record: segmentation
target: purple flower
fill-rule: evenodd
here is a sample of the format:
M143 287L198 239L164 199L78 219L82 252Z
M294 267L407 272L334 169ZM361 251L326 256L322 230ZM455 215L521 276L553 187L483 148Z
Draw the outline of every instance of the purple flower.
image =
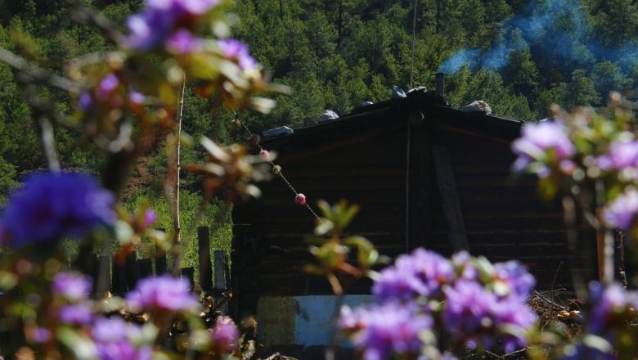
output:
M478 270L471 260L471 257L469 253L465 251L462 251L457 253L452 256L451 261L452 265L455 270L455 272L459 278L467 280L477 280L479 277L479 272Z
M363 350L363 359L368 360L390 359L392 354L411 355L418 355L423 345L419 335L424 331L432 329L433 321L429 316L417 312L415 306L393 302L388 302L380 305L373 304L367 307L360 307L353 311L346 307L342 308L339 326L343 331L356 332L351 339L354 346Z
M111 319L100 318L93 324L92 328L91 335L96 345L98 358L102 360L150 360L152 357L152 350L151 346L145 345L136 345L132 340L139 336L141 330L138 326L127 323L122 318L109 318Z
M145 96L141 93L136 91L133 91L129 92L129 102L133 104L139 105L143 104L145 100Z
M532 170L528 168L533 162L537 162L546 163L531 171L535 173L540 177L545 177L549 176L549 169L546 165L547 162L554 161L562 168L567 169L574 165L567 159L573 155L576 150L568 135L564 125L559 121L554 122L530 123L524 125L522 129L522 137L516 140L512 144L512 151L519 156L513 166L515 171ZM550 150L553 155L553 160L549 155Z
M2 221L3 236L0 242L15 248L35 243L43 243L64 237L79 238L84 236L100 224L111 224L117 219L113 210L114 198L111 193L101 188L93 177L86 175L71 173L58 174L48 173L30 177L12 196L4 210Z
M144 215L143 226L144 228L148 228L150 226L156 221L157 217L157 216L154 210L149 208L150 209L147 209Z
M87 276L81 274L65 272L61 272L56 275L53 281L52 288L54 293L64 296L68 301L75 302L81 301L87 299L92 287L91 279Z
M606 336L607 340L614 341L618 331L626 328L631 312L630 308L638 309L638 292L634 291L625 291L622 285L618 283L614 283L606 287L595 281L590 284L590 291L591 301L593 306L589 316L588 331L593 334Z
M441 286L447 283L455 278L454 270L450 261L433 252L422 249L418 249L409 255L402 255L397 258L394 266L386 268L381 272L372 289L373 294L380 300L395 299L409 300L417 296L436 296L441 294Z
M90 110L90 109L93 104L93 100L88 92L82 92L80 95L79 103L79 107L81 111L86 111Z
M498 263L494 264L495 276L494 281L498 282L507 286L508 290L508 295L514 295L524 300L528 298L532 289L536 283L535 279L519 261L509 261L508 262Z
M200 16L205 14L219 3L219 0L173 0L173 5L178 11L182 11L187 14L191 16ZM149 5L154 2L162 2L166 0L150 0Z
M638 213L638 191L634 188L630 188L620 195L612 202L605 207L603 214L604 219L608 226L626 230L630 229L634 220L636 213Z
M61 322L72 325L85 325L90 323L92 319L92 314L89 308L84 305L80 304L75 304L62 307L59 312L59 317Z
M602 169L607 171L612 170L622 171L623 170L634 170L633 178L637 177L636 171L638 171L638 141L633 141L616 141L611 143L608 154L601 156L596 159L596 164Z
M229 59L237 61L241 69L246 70L251 69L256 67L257 63L255 59L249 54L248 46L242 42L234 39L225 39L218 42L220 48L226 57Z
M446 287L444 291L446 296L444 309L442 315L442 321L454 339L464 343L471 348L475 348L479 346L489 349L497 347L499 339L502 343L500 345L507 353L525 345L525 339L520 336L520 332L532 326L536 322L536 317L532 310L525 305L524 301L516 297L499 298L495 293L488 291L477 282L461 280L456 282L453 286Z
M233 352L237 344L239 333L234 323L228 318L220 318L213 329L211 329L211 335L214 349L216 354L228 354Z
M99 83L96 90L96 95L97 99L102 101L107 99L118 86L119 86L120 82L118 78L115 74L112 73L105 76Z
M218 4L220 0L148 0L145 7L141 13L130 16L126 21L130 31L128 42L130 47L137 50L148 50L156 47L166 42L173 32L179 29L187 29L194 23L194 19L205 14Z
M179 54L184 54L196 51L203 47L203 42L201 38L193 36L189 30L183 29L172 34L166 41L166 48L170 51Z
M48 342L51 338L52 335L50 330L49 330L45 328L37 327L30 331L28 335L31 341L38 343L43 343Z
M130 16L127 20L127 25L130 31L128 39L128 45L132 48L138 50L148 50L162 44L168 35L173 25L173 17L169 11L147 10L142 13Z
M126 298L129 305L135 308L148 308L163 311L174 311L195 310L199 306L199 302L196 296L190 293L190 283L185 278L176 278L168 275L164 275L160 277L152 277L141 280L133 291L128 294Z

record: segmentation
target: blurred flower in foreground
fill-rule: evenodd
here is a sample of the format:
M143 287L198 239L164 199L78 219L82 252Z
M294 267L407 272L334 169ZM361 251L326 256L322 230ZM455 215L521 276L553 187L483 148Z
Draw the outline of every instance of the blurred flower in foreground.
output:
M53 292L62 296L68 301L73 302L78 302L87 299L90 293L92 284L89 277L78 273L61 272L56 275L52 283Z
M115 199L111 193L101 188L96 180L88 175L72 173L63 173L59 174L49 173L30 177L11 197L4 211L0 225L2 232L0 243L16 248L35 243L41 243L55 241L62 237L81 238L93 230L98 224L112 224L116 219L113 207Z
M597 158L596 163L600 169L607 171L614 170L621 172L625 178L634 180L638 179L638 141L615 141L610 144L608 153Z
M236 144L223 148L219 146L211 140L205 137L200 140L205 149L210 162L202 164L191 165L187 168L191 172L204 175L204 195L207 200L211 199L213 194L219 191L225 197L228 202L233 202L239 197L244 197L248 196L257 197L261 195L260 191L252 182L267 180L270 176L268 172L269 167L259 155L254 155L248 154L248 148Z
M153 353L151 345L139 345L142 331L141 327L126 322L120 318L112 318L108 319L102 318L96 321L92 326L91 335L96 345L98 358L102 360L151 360Z
M239 335L237 328L231 319L227 317L220 317L217 322L214 328L210 330L213 343L213 352L216 354L228 354L233 352L236 346Z
M164 275L159 277L152 277L141 280L133 291L128 294L126 298L128 305L137 310L141 309L162 311L185 311L194 310L199 307L199 302L195 295L190 292L190 283L185 278L176 278L169 275Z
M172 32L193 27L197 18L201 17L216 6L221 1L217 0L148 0L145 7L140 13L133 15L128 18L127 23L130 33L128 40L130 47L137 50L148 50L157 47L165 42Z
M379 304L353 310L346 308L342 311L339 327L348 335L355 346L364 350L366 359L388 359L394 353L403 354L406 348L395 344L384 346L383 341L394 341L396 336L400 344L406 344L403 336L410 337L413 330L410 326L420 322L419 317L424 316L431 318L430 325L421 324L426 331L433 323L443 325L454 346L463 345L473 349L478 348L511 352L527 345L526 331L535 325L538 316L525 304L536 281L521 264L515 261L491 264L486 258L470 256L466 251L456 254L450 260L426 249L417 249L411 254L399 256L394 265L381 271L373 287L373 292ZM413 339L423 347L433 345L427 339L416 335ZM370 348L377 349L369 355Z
M59 317L61 322L66 324L79 325L86 325L90 323L93 317L91 310L84 304L74 304L62 307L59 312Z
M256 67L257 63L255 59L251 56L250 57L248 46L242 42L234 39L226 39L224 40L220 40L218 44L225 56L230 59L237 61L239 67L243 70L248 70Z
M593 307L590 311L588 329L590 333L602 336L613 342L621 331L627 331L627 324L636 314L636 309L638 309L638 292L634 291L627 291L618 283L611 284L606 287L596 282L590 283L590 294Z
M573 163L568 159L575 153L576 149L574 145L569 138L566 128L562 122L557 120L553 122L544 122L535 124L531 123L525 124L522 129L522 137L516 140L512 144L512 151L519 156L513 166L514 171L528 171L536 174L542 178L549 177L551 170L547 165L554 165L565 171L573 167Z
M397 259L394 266L384 269L375 283L372 290L373 294L380 300L397 299L409 300L419 296L441 295L441 286L447 283L454 278L455 274L451 264L449 260L433 252L422 249L417 249L412 254L406 255L400 255Z
M361 307L352 311L349 307L344 307L341 312L341 316L339 325L343 331L356 333L351 339L355 347L363 349L363 360L374 360L389 359L393 353L404 355L410 358L419 354L422 347L420 336L424 331L431 330L433 326L433 321L428 315L418 312L416 307L394 302L388 302L381 305L374 304L367 307Z
M638 212L638 191L634 188L630 188L605 207L604 212L604 221L611 227L626 230L630 229L634 220L635 216Z

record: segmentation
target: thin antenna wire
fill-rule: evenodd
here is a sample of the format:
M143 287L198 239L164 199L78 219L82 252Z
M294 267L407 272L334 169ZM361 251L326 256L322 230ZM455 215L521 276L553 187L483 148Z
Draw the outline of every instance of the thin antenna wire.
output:
M417 1L419 0L414 0L413 11L413 24L412 35L413 39L412 40L412 51L411 58L410 73L410 77L409 82L410 88L413 88L413 75L414 67L415 51L416 35L417 13Z

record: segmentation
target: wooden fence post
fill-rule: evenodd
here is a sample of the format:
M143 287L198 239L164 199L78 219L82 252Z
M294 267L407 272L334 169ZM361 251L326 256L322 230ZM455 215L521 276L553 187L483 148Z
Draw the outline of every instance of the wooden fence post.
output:
M181 271L181 276L186 278L189 280L190 286L190 290L193 291L194 289L194 269L193 267L190 267L186 268L182 268Z
M96 297L101 298L105 296L107 292L111 289L111 257L107 255L100 256L96 256L95 259L93 278L94 283L93 286L93 293Z
M215 264L215 290L223 290L227 289L226 268L226 256L223 250L217 250L214 252Z
M199 283L202 289L205 293L209 293L213 290L212 277L212 268L210 252L210 236L209 227L198 227L197 231L198 237L199 272Z

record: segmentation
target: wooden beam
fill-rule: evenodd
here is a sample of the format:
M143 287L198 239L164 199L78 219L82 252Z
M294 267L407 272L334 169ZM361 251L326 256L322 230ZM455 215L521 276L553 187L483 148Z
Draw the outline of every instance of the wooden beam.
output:
M409 173L407 186L408 188L408 219L409 223L408 230L408 245L406 251L411 251L416 248L426 246L431 239L432 225L432 216L431 212L433 179L433 168L431 146L431 123L424 120L423 114L419 112L410 113L408 120L410 128L410 133L409 142L410 150L407 164Z
M454 253L462 250L469 251L469 247L466 234L463 217L461 209L454 176L447 148L444 146L433 144L432 149L433 160L439 189L442 199L445 216L448 222L448 238L452 246Z

